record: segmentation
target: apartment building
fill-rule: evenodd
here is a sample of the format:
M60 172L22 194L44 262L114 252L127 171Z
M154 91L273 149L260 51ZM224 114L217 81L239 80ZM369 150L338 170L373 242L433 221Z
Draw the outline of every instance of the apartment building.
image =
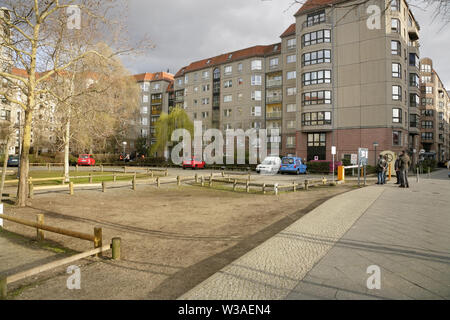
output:
M291 154L309 159L331 160L331 146L337 146L337 159L349 158L361 147L369 149L370 165L376 161L375 150L399 152L407 149L416 161L420 143L420 74L419 26L405 0L373 0L366 2L351 0L308 0L295 15L295 22L281 34L281 43L264 46L257 46L194 62L180 70L174 77L175 106L184 107L193 120L202 120L204 128L236 129L261 128L279 128L281 132L281 155ZM366 10L371 5L377 5L381 13L372 25L373 15Z
M423 58L420 65L421 87L420 121L421 135L421 149L428 153L434 154L437 161L445 161L450 159L450 138L449 131L450 109L450 99L449 95L437 73L433 67L433 61L429 58Z
M138 113L135 125L127 143L126 151L130 152L135 150L135 143L138 138L145 138L149 147L156 142L155 133L155 124L162 112L167 113L169 112L169 105L173 106L173 75L165 72L158 72L156 73L146 73L134 75L134 77L139 85L141 90L140 95L140 104L138 107Z

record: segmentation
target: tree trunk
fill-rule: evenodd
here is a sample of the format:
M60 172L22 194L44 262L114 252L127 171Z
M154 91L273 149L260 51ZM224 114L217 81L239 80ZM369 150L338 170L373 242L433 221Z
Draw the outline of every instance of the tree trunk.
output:
M28 182L29 168L29 154L31 142L32 113L31 108L24 111L25 113L25 122L23 128L23 140L20 161L20 172L18 189L17 194L17 200L16 204L20 207L25 207L27 204ZM30 105L35 102L33 100Z
M11 142L12 138L11 134L8 134L5 146L4 153L3 169L2 174L0 186L0 203L2 202L4 186L5 181L6 177L7 166L8 160L8 154L9 146Z

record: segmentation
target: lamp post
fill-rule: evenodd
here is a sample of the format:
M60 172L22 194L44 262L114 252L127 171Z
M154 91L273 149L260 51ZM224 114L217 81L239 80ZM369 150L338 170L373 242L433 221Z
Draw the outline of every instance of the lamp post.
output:
M21 159L21 151L22 146L21 132L21 112L19 112L18 115L18 122L19 140L19 148L18 155L19 159L17 173L17 179L20 179L20 175L21 165L20 167Z
M124 163L126 162L126 158L125 160L126 156L125 155L127 143L125 140L122 144L123 144L123 153Z
M373 143L373 144L375 151L375 155L374 160L375 158L374 163L375 163L374 165L376 168L377 164L377 147L380 145L376 142Z

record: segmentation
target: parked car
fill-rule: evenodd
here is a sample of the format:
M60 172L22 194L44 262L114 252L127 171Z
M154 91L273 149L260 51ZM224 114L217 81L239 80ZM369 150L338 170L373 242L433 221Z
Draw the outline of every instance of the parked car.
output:
M277 174L279 171L281 164L281 158L277 157L270 156L265 158L263 162L261 164L257 165L256 170L257 173L272 174Z
M20 159L18 155L11 155L8 157L7 166L10 167L18 167L19 165Z
M288 173L294 173L298 175L301 174L306 174L307 172L307 166L303 163L303 159L298 157L284 157L282 160L280 171L281 174Z
M91 154L81 154L78 159L77 162L78 165L83 166L95 166L95 160Z
M185 161L182 162L182 165L183 169L190 168L193 170L198 169L205 169L206 163L203 161L199 161L192 157L191 160Z

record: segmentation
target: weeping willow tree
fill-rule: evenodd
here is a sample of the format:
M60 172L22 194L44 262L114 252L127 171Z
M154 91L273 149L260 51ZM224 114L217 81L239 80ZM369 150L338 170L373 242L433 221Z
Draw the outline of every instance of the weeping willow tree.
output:
M184 129L188 130L192 137L193 136L194 128L193 122L192 122L187 114L184 109L176 107L178 108L173 108L170 114L162 113L159 119L155 125L155 133L156 143L152 146L151 151L152 154L163 154L168 149L172 134L176 129Z

